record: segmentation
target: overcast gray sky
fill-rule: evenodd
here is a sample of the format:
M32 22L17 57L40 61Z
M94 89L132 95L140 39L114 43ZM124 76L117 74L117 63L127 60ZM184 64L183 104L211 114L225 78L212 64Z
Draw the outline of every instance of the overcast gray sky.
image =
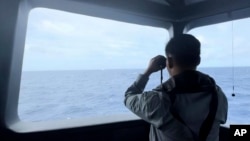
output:
M165 45L169 39L168 32L166 29L157 28L125 23L82 15L59 11L41 8L37 8L32 10L29 16L28 26L26 38L25 51L23 66L23 71L42 70L74 70L97 69L124 69L144 68L147 66L149 59L159 54L164 55L164 49ZM200 67L215 67L232 66L232 22L219 24L195 29L189 32L197 37L200 41L202 45L201 52L202 62ZM249 19L233 22L234 28L233 40L234 60L235 66L250 66L250 47L249 38L250 30L248 26L250 23Z

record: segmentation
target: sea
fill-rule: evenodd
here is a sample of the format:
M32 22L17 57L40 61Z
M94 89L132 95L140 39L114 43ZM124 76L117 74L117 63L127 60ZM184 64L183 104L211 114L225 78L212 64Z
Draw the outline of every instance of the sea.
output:
M18 110L18 115L21 120L35 122L56 120L98 117L105 115L133 114L124 105L124 94L127 89L136 79L139 74L143 73L144 69L109 69L105 70L78 70L56 71L26 71L22 72L21 84L20 88ZM235 124L250 124L250 67L234 67L236 68L228 67L221 68L198 68L198 70L213 77L218 85L222 88L228 100L229 109L228 110L228 117L226 125ZM145 91L151 90L160 84L160 72L156 72L150 76L149 82L146 86ZM163 82L170 78L169 77L167 71L163 69Z

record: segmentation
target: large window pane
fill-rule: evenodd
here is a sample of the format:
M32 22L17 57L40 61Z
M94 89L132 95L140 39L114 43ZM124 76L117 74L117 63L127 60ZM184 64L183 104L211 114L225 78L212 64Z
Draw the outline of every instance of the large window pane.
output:
M19 100L18 113L21 120L30 121L38 121L87 117L95 117L116 114L132 114L125 107L123 103L124 93L127 88L143 70L148 64L149 59L159 54L164 55L164 48L168 38L168 33L165 29L125 23L82 15L42 8L38 8L31 11L29 17L25 48L20 94ZM146 89L151 89L160 83L160 79L159 74L155 74L152 80L149 84Z
M232 124L245 124L250 122L250 109L249 111L250 104L249 99L250 101L250 72L250 61L249 63L250 45L249 41L250 29L246 26L250 24L250 18L230 22L222 23L193 29L189 33L194 35L200 40L202 44L201 55L202 61L199 70L209 74L214 77L218 85L221 86L226 95L228 99L229 105L229 109L227 125ZM236 95L234 98L232 95L234 92Z

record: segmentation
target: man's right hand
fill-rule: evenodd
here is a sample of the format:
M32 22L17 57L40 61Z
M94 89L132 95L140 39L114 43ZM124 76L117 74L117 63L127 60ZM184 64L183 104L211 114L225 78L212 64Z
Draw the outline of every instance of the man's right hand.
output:
M160 70L166 67L164 66L166 65L162 66L160 65L160 61L161 63L162 61L165 57L161 55L156 55L158 56L153 57L150 61L147 69L145 70L144 75L150 76L151 74Z

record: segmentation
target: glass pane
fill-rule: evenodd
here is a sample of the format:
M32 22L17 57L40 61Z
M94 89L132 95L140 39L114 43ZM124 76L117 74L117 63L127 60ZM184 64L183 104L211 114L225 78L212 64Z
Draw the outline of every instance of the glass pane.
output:
M250 122L250 101L250 93L249 95L250 87L250 64L249 60L250 46L249 40L250 30L247 25L250 25L250 19L244 19L235 21L217 24L203 27L191 30L189 33L194 35L200 40L202 45L201 54L202 61L199 70L200 70L214 77L217 83L223 90L228 98L229 110L228 116L227 125L232 124L245 124ZM232 95L233 93L237 95L234 98Z
M124 92L148 64L149 59L159 54L164 55L164 47L169 38L167 30L153 27L132 24L92 17L60 11L42 8L38 8L31 11L29 17L25 48L20 94L19 100L18 113L21 120L28 121L38 121L87 117L96 117L105 115L120 114L131 114L124 105ZM151 89L160 83L160 74L155 74L156 79L150 82L146 89Z

